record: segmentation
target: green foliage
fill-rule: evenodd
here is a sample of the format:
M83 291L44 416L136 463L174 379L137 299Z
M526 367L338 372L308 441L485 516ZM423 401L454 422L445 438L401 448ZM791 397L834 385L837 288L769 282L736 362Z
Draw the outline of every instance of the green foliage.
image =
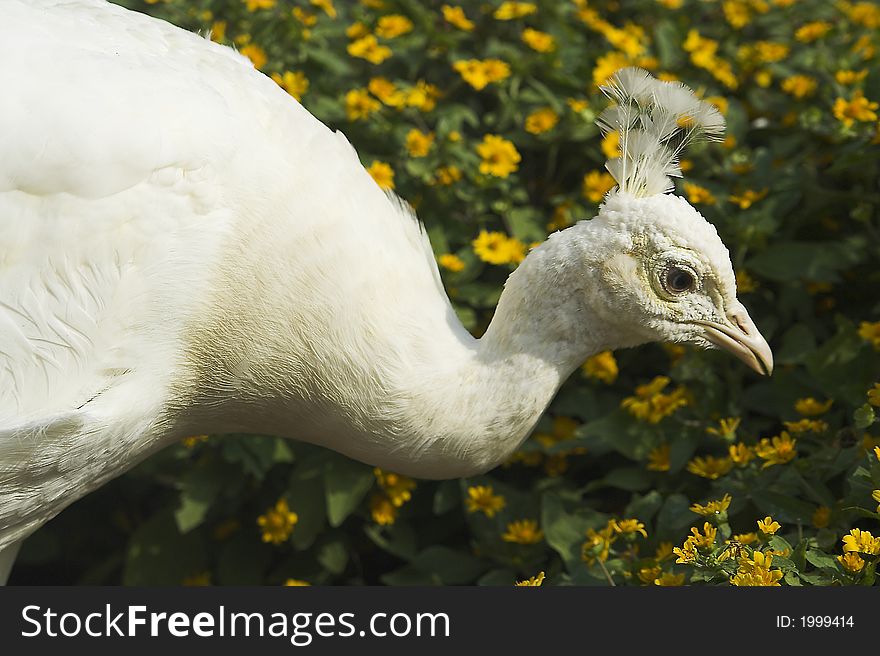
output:
M500 2L462 1L474 31L459 29L441 16L440 2L337 2L335 17L306 0L250 11L244 0L124 2L189 29L224 31L221 41L263 48L266 74L300 73L310 82L301 102L325 123L346 133L368 167L374 160L391 164L396 191L416 206L439 256L457 255L461 265L443 265L445 282L462 322L477 335L484 329L520 248L597 211L584 176L602 171L605 158L593 120L604 104L593 79L612 72L606 54L679 78L722 105L730 128L727 143L694 149L686 180L712 195L698 203L694 189L678 183L728 244L738 275L739 294L777 353L777 373L762 380L725 354L650 345L593 361L565 384L534 434L508 464L471 480L410 483L315 447L269 437L225 436L168 449L66 511L27 542L14 580L97 583L281 583L291 577L317 584L509 584L545 570L548 583L584 585L778 583L785 585L873 585L880 544L851 529L879 532L876 491L880 486L875 409L880 400L880 288L880 153L875 100L880 99L880 72L876 65L878 12L872 3L638 0L622 3L539 1L531 14L507 21L492 16ZM408 17L412 31L377 41L393 53L378 65L349 54L346 29L360 21L366 34L390 13ZM477 147L487 133L499 135L514 145L522 160L504 177L482 170ZM412 103L377 99L367 118L352 118L345 97L381 75ZM453 68L455 61L497 59L509 64L509 74L477 91ZM512 246L506 262L491 265L472 245L481 230L502 232ZM257 521L284 498L295 516L268 542ZM540 53L523 42L526 26L553 35L555 49ZM417 157L406 143L412 129L435 136L426 154ZM548 108L558 120L548 130L526 129L528 116ZM629 397L656 404L641 421L620 404ZM730 506L702 517L690 507L726 496ZM411 93L421 80L437 89L435 106ZM817 22L828 22L828 31L812 39L800 27ZM772 534L759 532L756 522L768 516L782 526ZM461 178L444 185L439 168L456 167ZM856 540L846 568L840 538ZM810 398L833 402L826 408L801 402ZM782 44L779 57L760 42ZM792 90L816 82L802 98Z

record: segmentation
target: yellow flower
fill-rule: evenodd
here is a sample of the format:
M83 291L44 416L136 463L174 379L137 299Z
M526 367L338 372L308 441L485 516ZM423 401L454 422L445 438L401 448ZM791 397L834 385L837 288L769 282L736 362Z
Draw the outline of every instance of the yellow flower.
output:
M769 70L763 69L755 72L755 81L760 87L765 88L769 87L772 83L773 78L772 74Z
M880 461L880 446L875 446L874 449L874 454L878 461Z
M423 112L430 112L435 108L437 99L440 97L440 91L438 87L423 80L418 80L416 85L407 91L405 95L405 104L410 107L414 107Z
M524 43L535 51L543 53L552 52L556 47L555 39L552 35L532 28L525 28L521 34L521 38Z
M695 457L687 464L687 471L699 476L712 480L716 480L730 471L734 464L732 459L728 457L722 458L718 458L711 456Z
M751 532L749 533L733 535L733 540L742 544L747 545L752 544L758 541L757 533Z
M413 23L403 15L395 14L379 17L375 33L379 38L392 39L407 33L413 29Z
M640 581L645 584L653 584L655 580L661 575L662 569L660 565L657 565L649 567L642 568L636 573Z
M734 417L720 419L718 428L712 427L706 428L706 432L709 434L715 435L731 441L736 438L736 432L741 422L741 418Z
M465 268L465 264L463 260L456 255L447 253L439 256L438 261L441 267L453 272L460 272Z
M783 572L779 570L770 570L772 560L772 556L757 551L752 554L752 558L742 557L740 560L740 566L735 576L730 581L732 585L739 586L779 586L779 580L783 577Z
M876 350L880 351L880 321L874 322L868 322L864 321L860 323L858 331L859 336L864 340L870 342L874 348Z
M855 121L866 122L876 121L879 118L874 110L878 110L878 103L870 101L864 97L862 90L858 90L854 92L852 99L848 101L842 97L838 97L835 101L833 108L833 115L847 127L851 127Z
M271 77L274 81L292 96L299 101L308 90L309 86L309 81L302 72L296 72L286 71L283 74L273 73Z
M550 448L561 442L574 438L576 430L579 425L577 421L569 417L563 416L558 416L553 419L552 434L542 433L535 434L535 439L542 444L543 448Z
M505 178L511 173L517 170L521 157L513 143L497 135L484 135L483 141L477 145L476 149L482 160L479 167L480 173Z
M774 63L780 61L788 56L790 49L788 45L780 43L765 41L758 41L753 46L752 54L755 60L761 63Z
M475 254L483 261L493 264L505 264L521 262L525 256L525 245L517 239L508 237L500 232L490 232L482 230L472 243Z
M880 407L880 383L875 383L872 388L868 390L867 395L867 400L869 404L873 406Z
M542 571L535 576L523 581L519 581L515 583L515 586L520 587L530 586L534 587L541 586L543 582L546 574Z
M399 90L395 84L383 77L374 77L370 79L367 87L370 92L383 103L389 106L398 107L402 106L405 102L405 94Z
M646 539L647 535L644 524L636 519L626 519L616 520L612 519L610 523L616 533L622 535L639 533Z
M415 481L408 477L392 472L385 471L379 468L374 468L374 475L378 483L385 493L390 502L396 507L400 507L412 498L411 492L416 486Z
M651 383L644 385L636 386L635 396L625 397L620 405L638 419L652 423L658 423L664 418L672 414L679 408L687 405L686 391L682 386L667 395L661 392L670 382L667 377L660 376L653 379Z
M762 520L757 521L758 530L767 535L774 535L782 526L768 515Z
M593 70L593 81L597 86L603 84L620 69L632 65L629 59L625 54L615 51L611 51L597 59L596 64Z
M665 587L675 587L683 585L685 580L685 574L676 574L669 572L665 572L654 580L654 585Z
M391 49L384 45L380 45L374 35L369 34L350 43L347 47L347 51L351 56L364 59L374 64L380 64L392 55Z
M587 540L582 547L582 559L590 565L597 559L603 562L607 560L611 546L617 539L613 524L610 520L607 525L599 531L591 528L586 531Z
M391 525L396 521L398 510L385 494L376 493L371 496L370 503L370 509L371 515L375 523L385 526Z
M737 291L742 294L753 292L757 289L758 285L757 281L745 270L740 270L735 273L736 287Z
M870 532L855 528L850 531L850 534L842 538L844 552L856 552L871 555L875 555L880 554L880 538L874 538Z
M514 521L507 524L506 532L502 535L502 539L506 542L521 544L535 544L543 540L544 534L538 527L537 521L528 519Z
M264 50L258 45L250 43L241 48L240 53L250 59L256 69L260 69L267 63L267 56Z
M298 519L297 514L289 509L286 499L282 498L276 502L275 506L269 509L262 515L257 518L257 523L262 530L262 538L263 542L275 544L280 544L286 541L291 534Z
M825 528L829 525L831 516L831 509L826 506L819 506L814 512L811 519L813 526L820 529Z
M824 402L820 402L811 397L798 399L793 406L799 414L806 416L816 416L821 415L829 411L834 401L830 399Z
M344 104L348 120L353 121L367 118L381 107L380 103L369 95L368 90L362 89L354 89L347 92L344 100Z
M459 60L453 63L453 67L467 83L477 90L481 90L491 83L503 80L510 76L510 67L506 62L496 59L478 60L473 59L469 60Z
M846 571L852 574L856 574L862 570L865 564L865 562L857 553L851 552L837 557L838 560Z
M751 15L748 4L740 0L726 0L722 5L725 18L730 25L736 29L740 29L751 22Z
M824 36L832 27L831 23L824 21L816 21L814 22L806 23L795 31L795 38L799 41L805 43L810 43Z
M603 351L589 358L582 366L582 371L587 377L599 380L608 384L612 384L616 379L618 375L618 366L615 357L611 351Z
M681 564L686 564L693 563L699 555L696 550L696 546L692 539L688 538L681 547L675 547L673 550L673 554L677 556L676 563Z
M411 129L406 137L405 147L410 155L415 158L425 157L430 150L434 142L435 137L433 132L424 133L416 129Z
M727 493L719 500L708 501L706 505L694 504L690 507L690 510L695 513L704 516L708 516L718 514L722 512L726 512L732 499Z
M812 77L804 75L795 75L787 78L781 83L782 90L796 98L801 99L814 94L817 87L817 80Z
M528 115L525 121L525 130L533 134L540 134L551 130L558 122L559 118L555 111L549 107L545 107L534 111Z
M566 99L566 103L569 107L574 113L579 114L583 112L589 108L589 102L584 99L570 98L572 97Z
M260 9L269 9L274 7L276 3L276 0L243 0L244 3L248 12L254 12Z
M620 133L616 130L610 132L602 138L601 148L606 158L611 159L619 158L621 156L620 141Z
M371 165L367 168L367 172L371 175L380 188L387 190L394 189L394 172L392 168L389 164L376 160L374 160Z
M468 19L462 7L446 5L445 4L441 7L441 11L445 20L457 28L464 31L472 31L476 25L472 21Z
M728 111L729 106L729 102L725 97L721 96L711 96L704 99L709 103L715 107L721 114L726 115Z
M497 20L511 20L521 18L534 13L537 11L536 5L530 2L505 1L496 9L493 15Z
M872 491L872 499L880 504L880 489L877 489ZM879 504L875 512L880 513L880 506Z
M821 420L813 420L805 418L795 422L787 421L783 422L788 432L795 434L807 432L822 432L828 429L828 424Z
M844 70L840 70L835 73L835 78L838 83L845 85L851 85L864 80L868 72L867 68L860 71L856 71L845 69Z
M306 27L314 26L317 22L318 18L314 13L305 10L298 6L293 8L292 14L296 20ZM303 33L306 39L310 33L310 30L303 30Z
M196 435L183 438L181 442L183 446L189 449L193 448L198 444L208 440L208 435Z
M650 451L648 455L648 463L646 467L649 471L669 471L670 467L670 460L671 448L669 444L664 444Z
M880 8L873 2L864 1L851 4L849 3L839 3L840 7L852 21L867 28L872 29L880 28Z
M681 8L683 5L684 0L658 0L656 1L668 9L675 10Z
M216 21L211 25L210 32L211 40L220 43L226 40L227 21Z
M288 578L283 585L287 587L301 587L312 586L309 582L303 580Z
M692 527L690 531L692 535L688 537L688 541L691 541L697 549L709 552L714 548L717 535L717 528L712 526L709 522L704 522L702 534L697 527Z
M436 170L434 179L437 184L444 186L449 186L460 180L462 177L462 173L458 167L452 165L450 166L441 167Z
M767 194L769 190L765 189L759 192L751 190L746 190L741 194L729 196L729 200L743 210L749 209L753 204L764 198Z
M584 197L594 203L599 203L608 191L612 189L616 184L614 178L607 172L597 170L593 170L586 174L583 179L582 188L582 193Z
M350 39L359 39L369 34L369 28L364 23L357 21L346 28L345 34Z
M693 183L685 182L683 186L689 201L694 204L715 204L716 200L714 196L708 189Z
M764 468L789 462L797 455L796 447L796 440L791 438L787 432L783 431L780 435L769 439L767 438L762 439L756 447L756 452L758 456L766 461L761 467Z
M337 15L337 12L333 4L333 0L310 0L310 4L323 10L328 17L335 19Z
M673 546L671 542L661 542L656 549L654 558L658 561L663 561L669 558L673 555Z
M747 465L755 456L753 450L742 442L729 446L729 456L732 462L738 466L742 467Z
M503 496L495 495L491 486L472 486L467 489L468 496L466 500L466 506L469 513L482 512L489 518L491 518L505 506L505 500Z

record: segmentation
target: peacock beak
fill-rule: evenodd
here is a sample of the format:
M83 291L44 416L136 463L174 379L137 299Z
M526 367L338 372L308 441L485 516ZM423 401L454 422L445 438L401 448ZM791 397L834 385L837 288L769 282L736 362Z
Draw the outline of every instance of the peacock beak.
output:
M717 346L730 352L759 374L764 375L772 375L773 367L773 355L768 343L758 330L748 313L742 305L738 303L727 315L729 323L702 321L695 322L704 328L704 337Z

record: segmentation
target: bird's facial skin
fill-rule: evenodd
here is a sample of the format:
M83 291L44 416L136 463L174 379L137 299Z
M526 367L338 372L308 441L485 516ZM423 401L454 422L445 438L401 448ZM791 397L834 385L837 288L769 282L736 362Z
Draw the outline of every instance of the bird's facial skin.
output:
M735 294L727 294L720 277L696 256L684 249L673 249L653 257L645 258L645 280L657 297L661 318L660 326L669 341L685 342L704 347L715 347L727 350L761 375L772 373L773 365L772 351L752 320L744 306L735 298Z
M619 233L621 249L604 262L603 276L614 292L614 306L629 309L621 315L640 331L643 340L688 343L705 348L720 348L728 351L760 374L770 374L773 367L773 357L769 346L736 296L735 280L729 255L713 226L683 199L672 194L644 198L610 198L600 212Z

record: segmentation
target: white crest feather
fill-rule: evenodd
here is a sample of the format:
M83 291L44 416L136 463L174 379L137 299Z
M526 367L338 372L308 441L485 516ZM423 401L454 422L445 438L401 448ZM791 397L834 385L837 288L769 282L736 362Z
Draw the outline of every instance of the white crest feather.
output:
M713 105L698 98L689 87L679 82L666 82L658 80L641 68L630 67L619 70L601 89L613 103L598 117L597 123L604 136L616 131L619 135L620 156L606 161L606 168L616 181L619 189L635 196L648 196L672 191L674 187L671 177L681 177L678 159L686 147L701 136L709 140L721 140L725 125L724 118Z

